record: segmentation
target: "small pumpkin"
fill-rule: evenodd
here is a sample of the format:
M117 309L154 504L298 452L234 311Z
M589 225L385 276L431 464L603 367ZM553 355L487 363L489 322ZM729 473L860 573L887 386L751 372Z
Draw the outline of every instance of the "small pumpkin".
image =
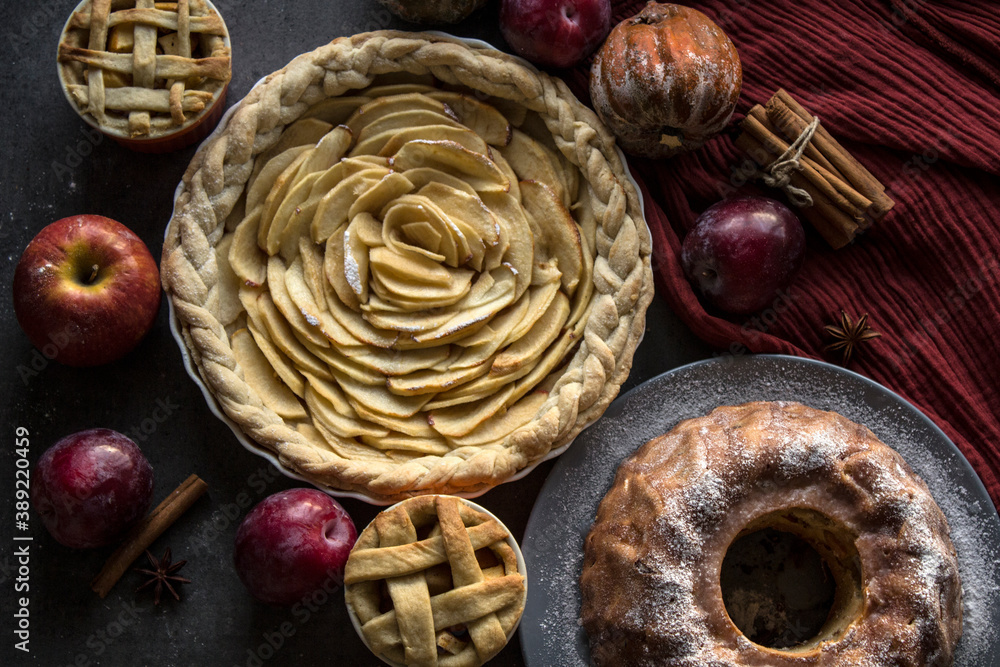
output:
M409 22L425 24L450 24L457 23L465 19L476 10L485 5L487 0L380 0L392 13Z
M611 32L593 62L590 78L590 91L595 110L616 136L626 152L642 157L661 158L696 148L727 125L738 100L742 82L742 67L736 48L721 28L701 12L688 7L651 1L638 14L619 23Z

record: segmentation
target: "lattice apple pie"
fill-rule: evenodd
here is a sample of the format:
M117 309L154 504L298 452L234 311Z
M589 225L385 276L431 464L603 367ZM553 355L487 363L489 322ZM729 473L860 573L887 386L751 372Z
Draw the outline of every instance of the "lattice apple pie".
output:
M78 112L102 130L132 147L138 147L191 129L218 105L231 76L231 57L226 26L216 9L204 0L160 3L149 0L87 0L79 5L67 22L58 47L59 72L64 90Z
M359 492L379 501L426 493L473 493L500 483L568 441L603 412L627 376L651 297L650 242L637 197L608 133L560 82L503 53L435 35L382 32L344 38L298 58L252 90L214 139L200 150L186 173L164 246L163 279L194 363L222 408L246 433L297 473L324 487Z
M527 587L509 532L498 520L454 496L414 497L380 513L358 538L345 567L345 600L367 645L375 654L394 663L413 666L472 667L485 663L505 646L523 613Z

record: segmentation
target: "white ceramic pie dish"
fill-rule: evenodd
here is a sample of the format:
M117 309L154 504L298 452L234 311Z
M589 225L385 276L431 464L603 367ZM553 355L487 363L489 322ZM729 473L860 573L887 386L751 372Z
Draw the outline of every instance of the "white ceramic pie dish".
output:
M507 543L512 549L516 558L518 571L525 579L525 599L527 599L527 591L528 573L521 549L517 541L503 522L491 512L482 506L463 497L462 501L471 508L487 515L498 522L507 532ZM359 618L350 604L345 604L348 615L357 634L368 649L384 663L392 667L407 667L407 665L390 660L376 653L365 638ZM507 642L512 637L519 627L520 621L523 616L523 612L507 634ZM406 501L405 500L388 507L385 511L389 511Z
M369 495L363 492L330 487L307 478L283 464L275 453L259 445L243 431L239 425L226 415L202 378L186 345L172 299L167 298L171 331L180 348L186 370L201 390L211 411L230 427L239 442L245 449L266 459L287 477L308 483L333 496L353 498L375 505L391 505L395 500ZM529 474L542 463L555 458L567 450L573 441L571 440L558 447L551 449L548 453L499 483L517 481ZM482 40L458 37L433 30L431 34L460 41L474 48L499 50ZM229 108L212 133L202 143L207 144L217 135L225 130L234 112L240 106L239 101ZM638 185L627 169L627 163L621 151L614 147L625 168L625 173L635 192L643 219L645 215L644 201ZM488 486L465 492L457 492L452 494L464 498L475 498L487 492L493 486ZM177 201L183 187L181 182L175 191L174 208L176 213ZM266 79L261 79L253 87L260 85ZM523 61L525 66L532 67L527 61ZM597 419L587 422L587 427Z

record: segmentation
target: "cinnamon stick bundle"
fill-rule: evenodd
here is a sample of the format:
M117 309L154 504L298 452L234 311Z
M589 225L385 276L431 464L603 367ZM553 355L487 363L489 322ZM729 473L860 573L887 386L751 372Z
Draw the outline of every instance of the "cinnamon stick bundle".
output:
M803 150L799 162L801 169L790 174L789 184L808 193L814 204L800 209L801 216L811 223L832 247L840 248L850 243L859 233L881 218L895 205L885 191L885 187L862 165L820 124ZM787 151L789 147L813 122L815 117L781 88L765 105L755 105L741 124L742 133L735 143L762 167L766 167Z

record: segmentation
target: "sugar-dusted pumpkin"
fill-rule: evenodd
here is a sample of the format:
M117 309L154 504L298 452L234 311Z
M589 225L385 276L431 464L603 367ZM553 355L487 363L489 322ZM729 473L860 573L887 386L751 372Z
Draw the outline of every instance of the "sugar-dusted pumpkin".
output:
M728 123L739 96L742 80L742 68L736 48L719 26L701 12L687 7L650 1L638 14L619 23L611 32L594 60L590 78L590 90L595 110L617 137L620 145L626 152L643 157L662 158L699 147Z
M451 24L460 22L485 4L487 0L380 0L382 4L399 17L407 21L424 24Z

